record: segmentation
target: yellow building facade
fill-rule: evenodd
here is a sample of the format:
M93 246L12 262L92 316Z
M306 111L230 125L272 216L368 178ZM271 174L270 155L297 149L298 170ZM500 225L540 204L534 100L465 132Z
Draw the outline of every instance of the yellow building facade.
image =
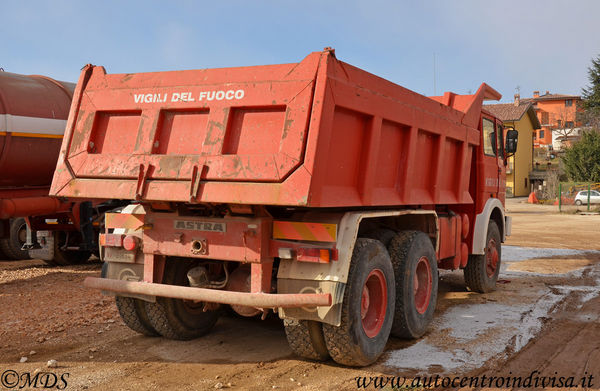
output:
M527 196L531 192L530 173L533 169L533 143L535 130L541 127L538 119L535 113L532 103L521 103L517 98L514 103L504 104L485 105L484 108L503 121L505 127L513 127L519 133L517 153L508 159L506 182L507 197Z

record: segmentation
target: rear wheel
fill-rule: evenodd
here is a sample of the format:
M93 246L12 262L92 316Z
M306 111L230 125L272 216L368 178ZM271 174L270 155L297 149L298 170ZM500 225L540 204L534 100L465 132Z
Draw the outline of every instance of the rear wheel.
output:
M389 248L390 255L394 264L396 287L396 297L394 321L391 334L396 337L413 339L422 336L427 330L432 320L436 305L438 286L438 274L436 257L432 242L427 234L419 231L402 231L391 242Z
M128 297L116 296L115 300L118 311L124 323L132 330L144 335L154 337L160 335L152 326L148 318L143 300Z
M0 250L7 258L17 260L26 259L30 258L27 250L22 250L22 246L25 244L27 237L27 226L24 218L15 218L10 221L9 228L9 237L0 239Z
M218 310L203 311L204 303L198 303L186 300L161 297L157 297L156 303L144 302L145 307L148 318L151 325L158 333L167 338L181 340L188 340L202 336L210 331L218 319ZM163 283L170 285L189 286L187 277L187 273L196 263L178 259L178 260L166 260L165 272Z
M61 265L64 266L84 263L92 256L90 251L65 250L61 249L69 245L67 241L68 237L68 233L61 231L54 231L54 255L53 259L49 264ZM79 235L75 233L70 233L73 235Z
M378 240L359 238L356 242L353 253L342 305L341 323L339 327L323 323L323 328L326 344L331 357L340 364L352 366L364 366L373 363L383 352L389 336L393 321L395 289L393 268L387 250Z
M465 285L472 291L483 293L489 292L495 289L500 269L501 261L501 241L500 232L495 221L490 221L488 227L486 241L486 245L483 255L470 255L467 265L464 271Z
M303 358L320 361L324 361L330 358L325 341L322 327L322 323L316 321L306 320L285 319L284 324L287 340L290 347L295 354Z

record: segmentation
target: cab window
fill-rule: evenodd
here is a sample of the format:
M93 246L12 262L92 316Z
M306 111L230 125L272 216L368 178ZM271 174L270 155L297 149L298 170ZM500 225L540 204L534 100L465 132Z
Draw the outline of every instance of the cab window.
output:
M497 126L497 133L496 131L497 139L497 143L496 143L498 151L498 156L503 158L504 154L504 145L503 132L503 128L499 123Z
M485 155L494 156L496 155L495 146L495 136L494 125L493 121L487 119L483 119L483 146Z

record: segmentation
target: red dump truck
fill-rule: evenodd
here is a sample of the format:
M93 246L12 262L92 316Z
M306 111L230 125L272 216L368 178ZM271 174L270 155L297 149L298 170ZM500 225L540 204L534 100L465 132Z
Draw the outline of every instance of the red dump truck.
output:
M46 76L18 74L0 71L0 259L23 259L31 255L52 264L67 264L84 262L97 247L97 234L93 233L94 219L101 220L102 216L98 211L98 206L88 201L71 201L49 197L49 191L66 124L75 84L55 80Z
M362 366L374 362L383 351L389 335L413 339L424 334L433 317L438 290L438 269L464 269L465 283L472 291L485 292L494 289L499 270L502 242L510 230L510 221L504 212L506 156L516 150L516 131L505 131L500 121L481 107L485 99L500 99L500 95L484 83L473 96L450 93L430 99L338 60L330 48L292 64L136 74L107 74L103 67L89 65L83 68L76 90L50 194L71 199L132 199L131 204L116 213L107 213L99 244L105 265L101 278L87 278L84 285L114 294L121 317L130 328L147 335L189 340L211 330L225 304L243 316L256 316L272 309L283 319L291 350L303 357L318 360L332 358L340 364Z

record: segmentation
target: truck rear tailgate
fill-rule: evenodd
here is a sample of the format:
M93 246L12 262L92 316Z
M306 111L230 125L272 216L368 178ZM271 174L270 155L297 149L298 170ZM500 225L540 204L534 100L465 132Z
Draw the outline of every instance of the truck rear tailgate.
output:
M52 190L55 195L85 198L115 198L175 201L215 201L205 191L206 184L217 181L224 185L234 182L241 183L279 184L302 163L316 76L321 58L320 53L315 53L298 64L134 74L106 74L103 67L87 66L82 72L77 88ZM247 202L247 190L243 186L219 191L227 194L225 201L220 195L219 202ZM279 193L277 188L263 186L274 202L273 192ZM265 202L265 197L257 193L258 198Z
M81 198L103 198L202 203L223 203L323 207L352 207L449 204L468 204L474 202L469 192L471 160L480 140L481 105L484 99L499 99L499 94L483 83L475 95L446 94L441 97L428 98L338 60L331 49L310 54L299 63L278 65L136 74L107 74L102 67L87 66L83 70L77 86L50 195Z

